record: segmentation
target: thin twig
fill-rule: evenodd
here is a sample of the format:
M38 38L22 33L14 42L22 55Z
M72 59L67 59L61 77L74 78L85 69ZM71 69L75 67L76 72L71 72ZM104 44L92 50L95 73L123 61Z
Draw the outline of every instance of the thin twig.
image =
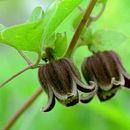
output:
M103 13L105 9L106 5L107 4L101 4L102 8L101 6L101 10L96 14L98 15L91 15L90 19L93 21L95 21L99 19Z
M4 87L3 86L11 81L19 75L28 70L32 68L34 65L29 65L29 66L23 69L12 76L6 80L2 83L0 84L0 88Z
M27 63L28 65L32 65L33 63L32 62L22 51L18 50L17 50L19 53ZM36 63L35 62L34 69L35 67L36 65L36 68L39 63L41 59L41 54L42 53L38 52L38 57Z
M23 58L27 63L29 65L33 64L31 60L20 50L18 50L18 52Z
M91 22L94 21L98 20L100 18L104 11L106 6L106 4L101 3L101 9L100 10L96 15L92 14L91 13L90 18ZM82 7L80 6L78 6L78 8L80 11L80 12L84 13L84 11Z
M97 1L98 0L90 0L90 2L88 6L82 19L78 26L74 35L71 41L67 51L65 55L65 57L70 57L73 51L73 50L75 47L81 33L85 25L88 21L91 13Z
M96 14L98 15L95 15L91 14L90 18L86 26L87 26L87 27L91 25L91 23L98 20L102 15L105 9L106 5L107 4L101 4L102 6L100 11L98 11L100 12Z
M9 121L6 125L3 130L9 130L20 116L22 115L22 112L23 114L25 110L34 102L43 91L43 90L44 89L40 88L29 98L23 105L15 114Z
M2 83L0 84L0 88L1 88L8 83L21 74L26 71L30 69L38 68L39 67L39 63L41 59L40 53L39 55L38 53L38 58L35 64L32 64L21 70L6 80Z

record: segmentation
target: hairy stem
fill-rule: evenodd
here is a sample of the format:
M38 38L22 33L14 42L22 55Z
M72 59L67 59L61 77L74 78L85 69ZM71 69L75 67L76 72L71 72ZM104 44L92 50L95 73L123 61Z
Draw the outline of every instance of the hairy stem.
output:
M9 121L6 125L3 130L9 130L13 125L16 121L28 107L34 102L43 91L43 90L44 89L40 88L29 98L23 105L15 114Z
M90 2L87 8L81 21L78 26L72 39L69 46L67 51L65 55L65 57L70 57L75 47L81 33L85 25L88 21L90 17L92 11L97 1L98 0L90 0Z

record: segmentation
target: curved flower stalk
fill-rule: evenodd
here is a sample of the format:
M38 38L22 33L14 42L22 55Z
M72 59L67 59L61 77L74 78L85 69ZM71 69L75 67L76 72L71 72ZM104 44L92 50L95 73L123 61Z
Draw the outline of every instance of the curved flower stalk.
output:
M120 59L116 53L112 51L106 51L102 52L99 52L94 54L94 55L84 59L84 61L82 64L82 71L83 75L87 82L88 81L94 81L97 85L98 86L97 95L100 100L101 101L105 101L111 98L115 95L117 91L120 87L121 86L123 86L127 88L130 88L130 77L125 70L122 64ZM81 97L81 102L85 103L84 102L84 101ZM96 93L93 93L93 97L94 95Z
M41 110L45 112L52 110L51 109L54 107L55 103L55 98L61 103L65 106L70 107L68 106L72 106L78 103L80 97L78 91L79 90L86 93L92 93L95 89L95 83L93 82L92 81L90 86L85 85L81 82L80 75L77 68L76 68L71 60L66 58L62 58L64 59L54 60L52 61L48 64L47 64L40 66L38 74L41 85L47 94L48 96L48 102L46 106ZM88 101L89 99L91 97L88 97Z

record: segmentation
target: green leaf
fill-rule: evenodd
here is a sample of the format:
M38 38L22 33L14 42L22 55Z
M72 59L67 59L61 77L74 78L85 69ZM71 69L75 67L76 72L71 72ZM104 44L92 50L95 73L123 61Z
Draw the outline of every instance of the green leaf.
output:
M41 38L43 31L43 29L41 27L41 21L36 21L38 22L32 22L19 25L13 26L2 31L1 34L1 42L5 44L9 45L19 50L29 51L33 51L36 52L40 51L41 47Z
M56 35L56 39L54 44L55 46L53 52L54 57L62 57L64 54L67 48L67 37L66 33L62 34L61 33L57 33Z
M45 14L45 21L43 22L47 23L46 26L46 28L44 32L43 39L45 40L49 38L55 31L67 16L83 1L81 0L56 0L53 4L47 11Z
M55 58L59 58L63 56L66 51L68 45L67 42L67 37L66 33L61 34L63 33L56 33L58 34L53 34L47 41L44 47L45 48L51 48L52 50L52 54Z
M113 49L113 48L118 46L124 42L127 38L125 35L119 32L112 31L108 30L98 30L93 34L92 45L92 46L98 50L104 50Z
M39 20L43 18L44 13L42 7L36 7L33 11L29 19L30 22L34 22Z
M82 46L87 45L90 50L94 52L107 50L111 50L111 49L115 48L120 45L127 39L129 38L127 37L123 34L122 33L109 30L96 30L94 33L93 30L91 28L87 28L87 30L81 34L80 38L78 42L78 47Z
M23 24L13 26L5 29L3 26L0 26L0 30L2 30L0 34L0 42L4 44L6 44L15 48L19 50L29 51L38 52L40 51L42 46L42 42L41 38L44 30L43 29L42 20L43 22L43 11L41 7L36 7L32 13L32 14L28 22Z

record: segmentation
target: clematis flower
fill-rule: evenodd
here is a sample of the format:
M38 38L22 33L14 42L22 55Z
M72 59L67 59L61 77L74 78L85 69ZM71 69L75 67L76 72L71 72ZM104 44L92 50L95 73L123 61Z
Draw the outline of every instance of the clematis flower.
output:
M120 59L116 53L112 51L106 51L102 52L99 52L94 54L94 55L84 59L83 63L82 64L82 71L83 75L86 80L86 81L90 81L90 80L95 82L96 83L98 87L97 92L94 93L93 92L91 96L93 96L97 93L97 95L100 100L101 101L105 101L111 98L115 95L117 91L120 87L121 86L123 86L127 88L130 88L130 77L125 70L122 64ZM81 98L81 102L85 103L85 98Z
M66 58L62 58L64 59L54 60L47 64L40 66L38 74L39 80L41 84L41 85L47 94L48 96L48 102L46 106L41 110L45 112L50 111L54 106L55 104L55 100L56 98L59 102L68 107L77 104L79 101L79 96L80 98L78 91L79 90L86 93L87 92L91 93L95 88L95 83L91 82L91 86L84 85L81 81L80 79L80 75L77 69L71 60Z

